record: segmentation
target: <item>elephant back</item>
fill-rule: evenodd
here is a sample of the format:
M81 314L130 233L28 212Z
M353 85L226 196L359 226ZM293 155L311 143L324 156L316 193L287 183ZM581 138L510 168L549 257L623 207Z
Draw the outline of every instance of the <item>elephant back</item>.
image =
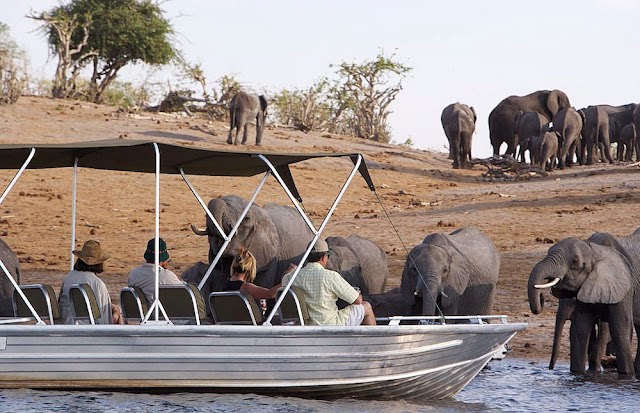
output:
M327 242L331 248L336 250L338 257L336 257L336 263L340 262L340 271L351 269L355 275L359 275L360 279L357 284L351 285L359 286L364 294L379 294L383 292L386 286L389 271L388 266L388 261L385 251L374 242L358 235L351 235L347 238L339 237L328 237Z
M481 231L474 227L464 227L449 234L448 241L468 262L469 267L471 271L469 275L469 285L477 284L479 279L483 282L489 280L495 284L498 278L500 263L500 255L492 241Z
M14 288L4 272L0 271L0 316L8 317L13 315L12 300L12 296ZM4 240L0 239L0 258L9 272L14 278L17 283L20 283L20 268L17 256Z

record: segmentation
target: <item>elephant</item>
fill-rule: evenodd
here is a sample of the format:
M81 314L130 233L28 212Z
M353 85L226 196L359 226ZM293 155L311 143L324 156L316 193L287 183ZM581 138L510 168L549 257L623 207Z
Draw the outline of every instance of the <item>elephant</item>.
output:
M543 309L544 302L540 289L553 287L554 295L560 295L563 299L575 296L576 300L570 331L570 344L571 348L570 369L572 373L584 373L591 332L597 321L608 321L611 338L616 350L618 375L622 378L631 377L640 374L640 358L636 357L634 364L631 354L631 343L632 327L635 323L636 334L640 333L640 322L634 315L634 307L638 308L638 298L635 292L638 282L629 259L614 247L598 244L596 240L602 242L610 237L603 235L595 234L589 240L583 241L574 237L559 241L548 250L547 256L537 263L531 272L528 282L528 298L532 313L539 314Z
M429 316L440 314L436 312L436 301L443 315L483 315L491 312L500 265L500 255L491 240L475 227L464 227L448 234L436 233L427 235L422 243L413 248L408 255L402 275L400 290L409 307L414 306L417 300L422 299L422 308L420 314Z
M583 136L587 154L586 164L591 165L595 163L594 159L596 148L600 148L604 162L604 158L610 163L614 163L610 151L609 128L609 117L603 108L599 106L590 106L584 109L585 117L585 123L583 129Z
M230 123L230 128L227 143L238 145L239 136L242 131L243 135L242 144L245 145L248 137L248 124L255 124L256 132L256 145L261 145L262 136L267 115L267 99L262 95L259 96L248 94L244 92L238 92L231 100L229 105ZM233 138L234 132L235 128L235 142Z
M449 142L450 151L453 161L453 169L469 168L469 162L471 159L471 152L472 136L475 130L475 124L477 120L477 116L474 107L457 102L451 104L444 108L441 117L441 122L446 136Z
M0 270L0 317L10 317L14 316L13 306L12 304L14 287L4 272L5 271ZM20 267L18 258L14 252L4 240L0 239L0 258L7 269L17 283L20 284Z
M635 127L636 133L640 128L640 105L638 105L635 109L632 114L632 122ZM636 139L636 161L640 160L640 139Z
M623 127L628 124L633 122L633 114L638 105L634 103L622 105L617 106L605 105L595 105L602 109L608 116L616 119L619 124Z
M299 214L294 208L273 203L269 203L261 207L255 204L250 207L248 212L220 259L218 266L224 276L223 280L213 281L212 291L222 290L230 269L230 263L241 246L250 250L257 260L257 274L255 282L259 286L270 288L278 283L291 262L298 262L301 258L307 244L312 238L312 232ZM223 197L211 199L208 203L208 209L224 231L228 235L247 205L247 200L235 195L228 195ZM213 222L207 216L205 229L192 228L197 235L207 235L209 243L209 263L211 263L224 243L224 239L219 233Z
M372 241L357 235L351 235L347 238L334 236L325 238L327 243L332 252L326 268L339 272L352 286L360 288L363 295L382 293L385 289L389 272L388 265L388 260L386 254L382 248Z
M542 169L549 171L553 171L556 167L558 150L558 136L556 132L552 131L547 131L542 134L540 140L540 150L538 158L538 166Z
M529 149L530 157L533 164L533 157L531 149L530 141L532 137L540 135L543 126L549 123L549 120L543 115L536 112L521 112L516 116L515 125L516 140L519 145L519 151L518 156L521 162L525 163L525 151Z
M571 107L559 111L553 118L552 122L554 131L558 134L562 143L558 153L558 167L562 169L573 164L574 157L577 153L579 163L582 163L581 156L581 134L584 120L582 115L584 114Z
M637 135L636 131L636 127L633 123L629 123L622 128L619 139L618 143L617 154L617 161L632 161L634 150L636 150L636 144ZM636 157L639 152L636 151Z
M510 96L502 100L491 112L488 119L490 136L490 141L493 148L493 153L495 156L499 155L500 146L504 141L507 145L506 154L515 156L515 151L518 144L515 137L515 119L520 112L525 112L532 111L543 115L548 119L552 119L557 112L571 106L568 96L563 92L559 90L539 90L525 96Z
M256 284L266 288L272 287L281 281L282 276L291 263L297 263L301 260L306 247L314 235L295 208L271 203L262 206L252 205L220 259L214 277L210 276L209 292L223 290L230 273L230 263L240 247L246 248L253 253L257 262ZM372 293L380 293L384 289L388 273L386 254L373 241L353 235L346 238L337 238L328 240L329 245L337 245L333 260L338 266L327 265L327 268L340 272L347 279L363 290ZM210 200L207 207L225 232L229 233L247 204L247 200L235 195L229 195ZM223 245L224 240L211 220L207 217L206 228L199 229L192 225L193 231L198 235L207 235L209 243L209 262L211 263ZM199 276L198 283L202 278L203 274Z

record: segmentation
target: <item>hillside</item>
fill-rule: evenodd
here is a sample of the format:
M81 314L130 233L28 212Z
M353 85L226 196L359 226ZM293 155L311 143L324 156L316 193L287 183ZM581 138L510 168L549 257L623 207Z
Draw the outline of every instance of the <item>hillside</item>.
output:
M261 150L284 152L363 152L377 190L377 196L366 188L363 181L357 176L323 235L359 234L375 241L388 252L391 276L388 288L398 286L407 251L432 232L448 232L464 226L477 226L493 240L502 256L499 285L493 312L510 316L511 320L529 322L530 327L511 342L514 355L547 361L550 352L557 299L550 297L544 316L531 316L526 297L526 280L534 264L544 256L551 243L570 236L586 238L597 230L626 236L638 227L633 211L638 209L640 181L637 166L627 164L578 167L527 180L487 182L481 177L488 169L478 166L471 170L452 170L446 155L334 135L302 132L267 125ZM154 140L220 149L257 151L255 146L235 147L226 144L227 125L175 115L148 113L130 114L94 104L23 96L16 105L0 107L0 143L46 143L118 138ZM97 238L111 255L104 278L116 303L130 268L141 263L146 242L153 234L153 176L147 175L80 170L78 181L78 246L89 237ZM0 208L0 234L18 252L24 275L22 283L47 281L57 289L69 266L71 170L27 170ZM205 215L179 176L162 177L161 233L171 247L172 265L178 274L198 260L207 261L207 240L192 234L189 224L203 225ZM293 172L305 206L317 226L348 173L348 160L325 160L319 163L296 166ZM250 197L260 178L227 179L194 176L191 181L204 199L232 193ZM290 203L274 180L270 180L256 202ZM16 171L0 171L5 186ZM567 361L568 349L566 339L562 357ZM388 211L392 226L383 210Z

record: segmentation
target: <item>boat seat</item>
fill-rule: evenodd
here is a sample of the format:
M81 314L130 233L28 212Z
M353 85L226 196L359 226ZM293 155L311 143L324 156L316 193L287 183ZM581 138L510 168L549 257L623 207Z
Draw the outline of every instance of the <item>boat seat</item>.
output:
M298 286L291 286L278 309L278 313L282 324L294 324L303 325L308 324L309 318L308 310L306 304L303 291ZM284 290L284 286L277 290L276 297L278 299Z
M254 299L240 291L226 291L222 292L212 292L209 296L209 303L211 311L215 324L260 325L263 321L263 315L258 305Z
M20 288L33 307L40 318L44 321L49 321L50 324L53 324L60 319L60 312L58 303L55 292L51 286L47 284L33 284L31 285L22 285ZM16 289L13 294L13 303L14 315L17 317L31 317L35 318L30 310Z
M95 294L90 285L86 283L74 284L70 287L70 294L72 305L72 311L74 322L74 324L78 324L78 321L88 321L92 324L96 324L96 320L102 316L96 299Z
M144 293L139 287L124 287L120 293L120 300L123 312L123 315L127 322L132 321L142 321L148 310L148 302Z
M202 295L197 287L191 284L186 283L184 284L168 284L159 286L159 298L166 313L171 321L184 321L200 325L202 321L207 320L206 307Z

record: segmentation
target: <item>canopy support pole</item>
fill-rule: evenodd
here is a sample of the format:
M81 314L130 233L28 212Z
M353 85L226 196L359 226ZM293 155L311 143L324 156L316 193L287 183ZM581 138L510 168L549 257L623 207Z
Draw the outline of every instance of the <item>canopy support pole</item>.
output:
M41 325L46 324L40 317L15 280L0 257L0 267L24 302L37 321L37 324ZM26 160L3 192L0 198L0 205L2 203L33 158L37 149L31 148Z
M310 242L297 267L294 271L287 284L277 300L273 308L262 325L271 325L271 321L292 285L299 272L311 251L316 241L317 241L336 208L341 199L356 173L362 161L362 156L359 155L354 163L354 167L343 185L318 230L314 231L312 226L314 234L312 241ZM267 158L262 155L258 155L269 167L289 196L297 206L297 203L282 180L280 178L275 168ZM298 209L299 213L306 218L306 214L300 209Z

